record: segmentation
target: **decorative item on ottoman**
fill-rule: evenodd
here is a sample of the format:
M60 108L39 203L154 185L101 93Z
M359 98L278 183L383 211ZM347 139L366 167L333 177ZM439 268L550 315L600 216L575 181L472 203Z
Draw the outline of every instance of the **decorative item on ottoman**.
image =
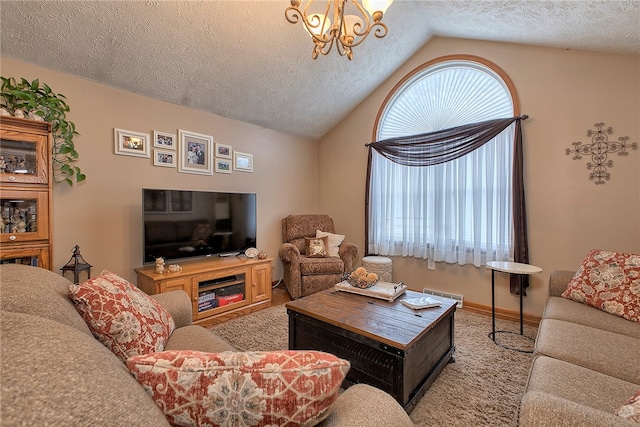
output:
M343 280L347 281L350 285L359 288L364 289L369 288L373 286L378 282L379 278L377 274L368 272L364 267L359 267L350 274L343 277Z
M361 266L365 268L369 272L376 273L380 278L380 280L387 282L392 282L392 262L390 258L379 256L366 256L362 258L362 262Z

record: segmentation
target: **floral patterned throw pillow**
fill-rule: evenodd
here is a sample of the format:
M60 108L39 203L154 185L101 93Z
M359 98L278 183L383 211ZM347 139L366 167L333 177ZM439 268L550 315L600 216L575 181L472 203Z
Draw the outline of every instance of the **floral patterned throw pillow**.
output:
M71 285L69 291L70 298L96 338L124 362L131 356L163 351L168 338L175 328L175 323L168 311L142 291L124 279L111 272L105 270L97 277L89 280L79 285Z
M163 411L173 426L315 426L329 415L343 381L350 367L350 363L331 354L315 351L232 352L210 353L176 350L129 358L126 366Z
M635 254L607 251L592 249L561 296L595 307L607 312L635 322L640 322L640 254Z
M636 394L627 400L624 405L617 410L616 415L617 415L640 424L640 389Z

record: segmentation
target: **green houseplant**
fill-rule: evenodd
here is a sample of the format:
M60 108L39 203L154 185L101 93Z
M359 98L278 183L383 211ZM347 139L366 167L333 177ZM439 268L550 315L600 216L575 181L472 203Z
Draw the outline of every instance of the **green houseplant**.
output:
M39 117L45 121L51 123L53 140L52 160L53 164L53 174L55 182L65 182L72 186L74 182L82 182L87 178L75 164L79 156L74 146L73 137L78 134L75 129L75 124L66 119L66 114L70 109L64 95L55 93L47 84L41 84L37 78L31 82L23 78L18 81L12 77L0 77L2 81L0 96L2 100L0 106L14 116L17 110L23 110L25 117L29 114L32 118Z

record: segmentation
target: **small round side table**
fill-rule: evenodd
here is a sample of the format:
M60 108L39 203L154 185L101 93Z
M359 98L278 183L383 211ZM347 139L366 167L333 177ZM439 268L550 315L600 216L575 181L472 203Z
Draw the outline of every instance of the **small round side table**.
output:
M487 263L487 267L492 270L492 331L488 336L497 344L504 348L529 353L533 352L503 346L496 342L496 333L514 333L509 331L496 331L495 320L495 271L519 275L519 291L520 313L520 335L533 340L533 338L527 337L524 334L523 323L523 276L528 275L536 274L542 271L542 269L536 266L522 263L499 261L492 261Z

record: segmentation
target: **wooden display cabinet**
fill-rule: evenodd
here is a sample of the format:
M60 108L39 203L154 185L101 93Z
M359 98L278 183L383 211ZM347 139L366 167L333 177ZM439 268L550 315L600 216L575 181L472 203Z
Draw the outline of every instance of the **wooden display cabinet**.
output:
M155 264L136 269L138 287L149 295L179 290L183 290L188 293L192 303L194 323L205 325L218 323L271 305L271 258L263 259L252 259L244 257L221 257L181 262L182 271L174 273L155 273Z
M49 123L11 117L2 117L0 121L0 263L14 263L27 264L52 269L52 234L52 182L50 157L52 148L51 128Z

